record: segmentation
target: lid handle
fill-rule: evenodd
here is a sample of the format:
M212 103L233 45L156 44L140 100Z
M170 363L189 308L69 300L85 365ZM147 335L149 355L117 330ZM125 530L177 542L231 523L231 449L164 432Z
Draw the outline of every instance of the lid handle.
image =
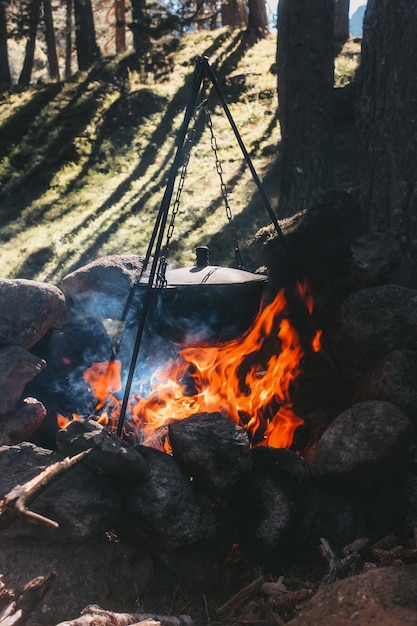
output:
M198 246L196 249L196 266L199 267L204 267L209 265L209 248L206 246Z

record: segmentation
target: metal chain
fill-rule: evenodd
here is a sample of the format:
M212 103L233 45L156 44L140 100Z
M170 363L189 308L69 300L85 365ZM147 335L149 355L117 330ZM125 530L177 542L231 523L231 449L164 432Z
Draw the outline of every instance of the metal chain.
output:
M156 282L157 287L164 288L167 283L165 276L166 274L167 263L166 259L169 251L171 241L175 226L175 222L179 209L181 196L183 189L189 163L191 151L194 141L196 135L197 123L201 113L206 104L207 100L203 99L201 103L196 108L193 117L193 126L188 132L187 138L185 143L185 147L183 164L181 169L177 188L172 210L170 222L168 227L164 253L161 257L159 263Z
M244 269L244 266L240 251L236 233L233 223L233 217L228 199L228 195L226 185L224 181L222 165L219 158L217 142L214 132L211 116L207 106L204 109L208 128L209 128L211 140L211 147L215 156L216 170L220 178L221 190L224 202L225 203L226 215L232 235L234 250L238 267L240 269Z
M204 111L210 134L211 147L215 156L215 160L216 170L220 179L221 191L225 205L226 215L232 235L233 241L234 251L237 263L239 269L244 269L244 266L240 251L235 229L233 225L233 218L228 198L226 185L224 181L222 165L219 158L217 142L214 132L210 113L207 106L207 99L205 97L196 108L193 117L193 125L188 133L185 147L183 164L180 173L169 225L167 230L167 234L164 252L160 259L158 268L156 281L157 287L164 288L167 283L165 276L166 274L167 263L166 259L168 254L177 216L179 211L180 201L184 185L190 159L191 151L195 138L197 129L197 123L202 111Z

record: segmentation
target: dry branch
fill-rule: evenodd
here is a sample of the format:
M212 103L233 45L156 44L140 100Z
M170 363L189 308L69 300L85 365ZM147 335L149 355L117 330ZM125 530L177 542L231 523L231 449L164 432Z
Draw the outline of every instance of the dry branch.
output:
M193 620L188 616L181 616L177 617L171 616L161 616L149 614L139 614L115 613L111 611L107 611L96 605L89 605L81 612L80 617L73 620L62 622L55 626L194 626Z
M22 485L17 485L0 500L0 531L5 529L11 525L15 520L22 516L33 522L48 525L56 528L59 525L54 521L41 515L27 509L27 505L37 497L45 488L65 471L69 469L85 457L91 451L88 450L72 457L68 457L49 466L32 479Z
M0 613L0 626L23 626L30 617L33 612L41 602L51 587L56 577L55 572L51 572L48 576L44 576L38 577L26 584L18 598L9 603Z
M218 617L224 616L228 614L231 614L250 598L253 594L257 592L261 585L263 581L263 577L260 577L249 584L242 589L223 605L217 609L216 613Z

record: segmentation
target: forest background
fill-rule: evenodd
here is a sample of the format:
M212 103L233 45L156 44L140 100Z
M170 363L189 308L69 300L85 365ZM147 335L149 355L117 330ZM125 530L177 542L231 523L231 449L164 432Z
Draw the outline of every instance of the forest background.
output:
M356 196L370 229L387 230L401 243L405 255L414 260L415 220L410 205L415 199L415 175L411 164L416 147L414 71L416 9L411 0L369 0L365 16L363 41L349 37L349 0L278 1L280 19L277 38L264 0L234 0L227 3L157 3L134 0L129 6L120 0L90 4L89 0L50 3L46 0L3 0L0 4L0 80L3 95L0 104L0 218L1 228L0 275L55 281L85 263L105 254L144 253L168 178L196 60L201 54L208 57L238 128L279 219L304 209L330 190L343 189ZM224 112L210 93L209 106L218 152L232 210L232 220L227 219L210 133L200 131L192 151L170 250L171 260L191 264L196 244L209 244L216 263L231 263L234 255L228 220L243 242L270 223ZM380 88L390 79L391 89Z

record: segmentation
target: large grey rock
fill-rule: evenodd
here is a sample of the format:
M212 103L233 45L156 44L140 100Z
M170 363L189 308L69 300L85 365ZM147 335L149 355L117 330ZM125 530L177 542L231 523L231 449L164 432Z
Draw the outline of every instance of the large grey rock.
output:
M17 407L15 412L0 417L0 445L12 445L17 444L23 441L28 441L34 432L35 433L42 424L47 412L43 404L34 398L29 397L24 399L22 403Z
M57 522L60 528L30 524L26 519L16 522L2 532L2 537L6 536L11 540L36 538L51 542L80 543L110 528L120 508L120 496L108 480L101 480L83 463L81 462L62 474L43 491L29 507L34 511ZM60 453L36 446L26 441L17 446L0 446L0 499L18 484L23 484L38 475L42 470L63 458Z
M393 240L391 234L383 233L368 233L360 237L351 244L351 273L352 281L357 290L363 289L386 283L390 283L405 284L405 278L402 274L401 253L398 243Z
M171 456L161 451L143 446L139 446L140 452L147 462L148 470L148 479L137 485L124 485L123 489L125 497L126 508L138 519L138 526L137 533L145 533L156 546L161 550L171 551L185 548L204 538L207 533L207 521L197 495L189 478L180 468Z
M53 626L64 620L72 620L89 604L99 604L117 612L125 612L127 607L137 606L138 598L142 598L150 583L155 584L153 560L141 547L129 546L117 541L111 541L104 534L92 538L75 549L73 544L61 544L54 541L43 541L35 536L30 542L12 541L1 532L0 537L0 570L3 575L3 581L8 588L20 590L31 580L39 576L45 576L52 571L56 571L57 577L48 594L31 614L31 621L42 626Z
M354 395L356 401L377 400L384 400L395 404L407 413L414 423L417 423L417 351L407 350L396 350L387 354L367 371L361 371L356 378L354 385Z
M44 336L50 328L59 323L63 316L65 305L65 297L61 290L50 284L24 279L0 279L0 346L9 345L18 345L28 349Z
M200 482L215 495L221 496L231 491L244 476L250 474L252 467L249 439L245 430L240 426L219 413L202 413L191 416L184 420L173 421L168 428L170 442L172 446L174 458L186 469L188 473Z
M143 257L135 255L113 255L102 257L78 269L64 277L61 287L66 296L74 300L77 306L82 307L87 313L100 319L109 318L117 320L122 318L123 311L132 287L139 279L143 264ZM140 298L146 286L150 265L141 280L141 286L135 295Z
M41 372L46 366L46 362L42 359L32 354L20 346L8 346L0 348L0 416L14 411L15 407L23 392L25 385Z
M320 626L324 624L334 626L369 626L374 623L380 626L415 626L417 622L417 564L406 567L389 567L371 570L367 572L338 581L330 586L322 589L311 599L306 602L301 610L299 615L289 622L287 626Z
M66 428L59 430L56 436L57 445L62 454L72 456L86 450L92 450L84 462L104 474L118 478L135 482L144 480L147 475L147 467L143 456L134 448L94 420L81 419L72 421Z
M394 469L402 466L409 459L413 428L411 421L403 411L391 403L383 401L370 401L356 404L338 416L326 430L320 439L310 463L311 474L316 480L341 486L354 487L360 490L372 487L382 480L385 475Z
M385 354L394 350L417 350L417 290L397 285L384 285L363 290L355 293L348 297L343 304L341 316L343 351L347 361L364 367Z

